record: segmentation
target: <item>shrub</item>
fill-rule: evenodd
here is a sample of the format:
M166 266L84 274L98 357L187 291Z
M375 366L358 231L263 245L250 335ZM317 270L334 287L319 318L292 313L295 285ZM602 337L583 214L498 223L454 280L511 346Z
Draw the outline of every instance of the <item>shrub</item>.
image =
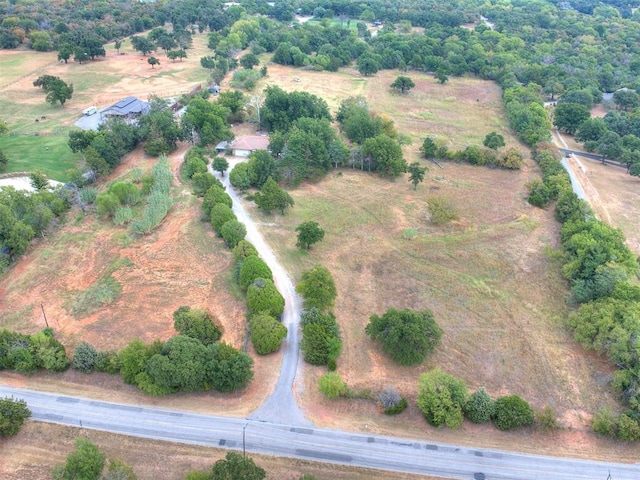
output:
M81 202L87 204L91 204L95 202L97 195L97 190L92 187L84 187L79 190L79 197Z
M251 330L251 340L258 355L266 355L277 351L280 349L282 342L287 336L287 328L270 315L262 313L252 317L250 322Z
M94 480L98 480L101 476L105 463L106 458L105 454L100 451L97 446L88 439L83 437L78 437L75 442L75 450L68 455L64 464L60 464L55 466L52 472L52 476L53 480L69 480L73 479Z
M494 414L495 406L495 402L484 388L483 386L470 396L464 407L464 412L468 419L474 423L480 424L489 422Z
M638 421L626 414L623 414L618 417L617 422L617 438L622 440L631 442L640 440L640 425Z
M454 205L447 199L443 197L432 197L427 200L427 206L431 222L437 225L444 225L459 218L456 212Z
M174 327L180 334L199 340L202 344L207 345L217 342L222 337L222 329L215 323L213 318L203 309L192 308L187 306L181 306L173 313Z
M170 193L171 183L173 178L167 158L162 156L152 169L152 176L153 182L143 210L141 218L133 222L131 227L135 234L148 234L159 225L167 215L172 204Z
M26 420L31 416L31 412L27 407L27 403L23 400L17 400L12 397L7 397L3 398L0 398L0 438L4 437L13 436L17 434Z
M146 344L137 339L132 341L123 349L118 352L117 357L118 364L120 365L120 373L125 383L132 384L136 384L136 376L145 371L148 360L154 355L161 352L163 343L158 340L152 344Z
M228 248L233 249L246 235L246 228L244 224L236 220L228 220L221 228L221 235L225 242Z
M248 171L248 164L243 162L244 163L238 163L231 171L229 175L229 179L232 186L233 186L242 192L246 191L250 186L251 184Z
M214 206L219 203L222 203L226 205L230 208L232 207L232 200L231 198L222 187L214 184L207 191L204 196L202 206L203 218L210 219L211 215L211 211Z
M116 225L122 225L130 222L133 218L133 212L131 208L127 206L128 207L121 207L116 208L115 214L113 220Z
M252 255L245 258L241 265L239 270L238 283L241 288L246 291L250 284L258 278L273 280L273 278L271 270L265 262L257 256Z
M72 363L72 369L86 373L90 373L94 372L97 353L96 349L90 344L86 342L82 342L77 345L74 351Z
M202 156L192 155L185 159L183 167L183 174L188 178L192 178L195 174L200 173L207 173L207 160Z
M319 378L318 382L319 390L326 398L331 399L347 396L348 392L348 387L337 372L328 372Z
M254 246L250 242L246 240L241 240L233 249L233 255L236 262L246 259L250 256L254 256L259 257L258 252Z
M115 374L119 372L119 366L117 358L117 353L112 351L99 351L96 356L95 365L95 371L101 372L105 372L111 374Z
M554 430L558 428L558 424L555 413L552 407L547 405L542 411L537 414L537 420L540 426L543 431L549 431Z
M101 194L96 197L96 204L97 210L100 215L112 217L114 216L117 209L120 205L118 198L113 194L105 192Z
M250 356L222 342L208 346L212 361L208 369L208 380L214 389L223 392L231 392L245 388L249 382L253 377L253 361Z
M121 204L126 205L134 205L140 201L141 196L137 186L132 183L128 182L119 181L114 183L109 187L108 192L116 196Z
M499 429L505 431L531 425L534 423L534 412L528 403L516 394L511 396L504 396L497 399L495 403L495 409L493 419L493 424Z
M402 365L411 365L423 362L427 354L431 353L439 343L443 332L437 324L430 309L417 312L406 309L399 310L391 308L381 316L373 315L365 329L366 334L370 336L373 341L379 341L382 345L383 351Z
M540 208L545 208L550 200L551 194L548 187L544 183L537 179L536 179L526 185L529 190L528 201L530 204Z
M435 369L427 373L423 374L419 377L419 385L417 403L425 418L429 424L438 427L446 426L451 429L456 429L462 424L463 420L462 408L467 403L467 387L463 381L443 372L438 369Z
M395 415L400 413L406 409L408 405L407 400L400 395L394 387L388 387L378 395L378 401L384 413L388 415Z
M253 315L265 312L277 319L281 317L284 309L284 299L271 280L258 278L247 288L247 307L250 313Z
M592 427L595 432L599 434L607 436L611 436L615 435L616 431L616 420L614 415L612 411L608 408L600 408L595 414L592 420Z
M211 208L210 221L213 229L217 234L218 236L222 237L222 226L227 222L231 220L238 220L230 207L222 203L214 205L212 209Z
M192 177L193 189L193 193L198 196L203 196L206 192L210 188L214 185L222 187L222 185L216 177L210 173L207 172L203 173L195 173Z

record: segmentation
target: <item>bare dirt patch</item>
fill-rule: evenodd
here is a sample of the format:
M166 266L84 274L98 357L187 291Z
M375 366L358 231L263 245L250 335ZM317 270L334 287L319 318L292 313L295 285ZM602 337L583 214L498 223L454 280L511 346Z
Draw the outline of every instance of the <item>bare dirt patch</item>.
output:
M214 235L207 223L200 220L200 203L182 185L176 185L174 206L162 225L147 237L134 238L125 227L116 227L94 215L83 217L77 212L70 213L67 223L49 237L38 242L0 281L0 326L32 333L46 326L40 304L44 305L46 316L61 342L71 351L79 341L88 341L101 350L118 350L136 338L146 341L157 339L165 340L174 335L172 314L181 304L205 308L214 314L224 329L223 340L239 348L243 348L246 329L244 302L230 293L232 255ZM45 382L35 377L24 379L24 385L37 388L68 389L109 399L125 399L137 403L147 403L149 399L123 384L118 377L85 376L68 372L62 376L53 376ZM209 401L203 404L205 411L244 415L256 408L272 387L280 360L279 355L256 358L256 374L260 380L253 382L247 390L234 395L211 395L206 398L216 398L214 407ZM91 286L109 273L122 285L122 292L116 301L87 316L76 318L71 314L70 305L79 292ZM155 160L136 149L112 175L111 179L116 178L134 166L146 172ZM177 174L186 146L171 155L172 168ZM194 409L202 401L202 397L195 396L191 404Z

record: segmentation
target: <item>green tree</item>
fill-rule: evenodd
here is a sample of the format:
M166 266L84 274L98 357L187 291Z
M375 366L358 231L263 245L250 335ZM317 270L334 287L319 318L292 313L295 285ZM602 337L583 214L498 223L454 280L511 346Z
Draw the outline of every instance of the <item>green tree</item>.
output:
M234 246L233 252L234 260L237 262L245 259L250 256L254 256L258 257L259 255L256 249L249 241L245 240L241 240L235 248Z
M62 60L67 64L69 59L73 53L73 46L67 43L65 43L59 47L58 55L57 56L58 60Z
M422 153L424 158L429 159L435 158L438 150L438 146L432 138L426 137L420 149Z
M212 227L219 237L222 237L222 229L223 225L232 220L237 220L236 216L231 209L226 204L222 203L218 203L211 208L210 220Z
M258 207L266 213L268 214L275 210L280 210L281 214L284 214L284 210L288 207L294 205L294 200L285 190L279 187L273 178L269 177L260 190L254 196L254 200Z
M242 192L245 192L251 185L251 184L248 172L248 164L244 162L236 164L229 174L229 180L232 186L238 189Z
M484 387L481 387L471 395L464 406L464 412L468 419L475 423L486 423L490 421L493 416L495 409L495 403Z
M374 341L379 341L382 345L383 351L402 365L412 365L422 363L427 355L433 351L440 342L443 332L437 324L430 310L414 311L407 309L398 310L390 307L382 316L373 315L365 329L365 333Z
M98 352L96 350L94 346L86 342L80 342L74 350L72 362L72 369L87 373L91 373L95 370L95 365Z
M376 74L380 70L381 66L381 56L370 52L366 52L358 57L357 62L357 67L360 74L366 76L371 76Z
M384 134L372 138L368 138L363 144L362 153L373 165L372 169L384 177L397 177L406 171L407 167L407 163L403 157L402 150L397 141Z
M152 56L147 59L147 63L149 63L152 67L153 70L155 67L155 65L160 65L160 60L155 57Z
M492 131L486 135L483 141L483 145L488 148L495 150L505 146L505 141L504 137L500 134L494 131Z
M310 246L320 241L324 238L325 231L321 228L317 222L311 221L306 221L296 227L295 231L298 232L296 246L301 249L310 249Z
M338 398L342 396L346 396L348 392L348 387L338 372L327 372L318 379L318 384L319 390L326 398L331 399Z
M280 318L283 312L285 303L284 299L271 280L258 278L247 288L247 308L252 315L262 313L266 313L275 318Z
M204 56L206 57L201 57L200 61L200 65L204 68L209 70L211 72L215 67L215 61L213 57L209 56Z
M83 437L78 437L75 442L75 450L68 455L65 463L58 465L53 469L52 474L53 480L98 480L100 477L104 468L106 456L99 449L99 448L88 439Z
M233 249L247 234L247 227L244 226L244 223L240 222L237 220L230 220L220 227L220 234L228 248Z
M273 278L271 270L265 262L256 255L251 255L245 258L244 258L240 266L238 278L238 284L244 291L258 278L273 280Z
M334 314L330 312L325 313L316 308L313 308L303 311L301 318L301 325L303 336L299 346L304 355L304 360L308 363L315 365L328 365L331 361L335 362L341 351L342 347L342 343L340 337L340 330Z
M46 94L46 101L51 104L54 105L59 102L63 108L65 103L68 100L72 98L73 88L73 84L68 84L58 77L54 77L47 75L39 77L33 83L33 85L41 87Z
M214 344L208 346L210 361L208 367L207 381L217 390L221 392L233 392L245 388L253 377L253 360L246 354L223 342Z
M605 163L605 159L618 159L623 153L622 141L620 135L612 131L607 131L600 139L597 143L596 150L602 157L602 163Z
M463 415L462 410L467 401L467 387L463 381L443 372L437 368L419 376L419 382L417 404L428 423L436 427L446 426L451 429L457 429L463 422Z
M283 341L287 335L287 328L281 323L271 316L263 313L252 316L250 321L251 333L251 340L258 355L266 355L278 351Z
M217 325L209 313L203 309L194 308L186 306L181 306L173 313L174 327L180 334L199 340L202 344L207 345L217 342L221 338L222 334L221 328Z
M210 480L236 480L240 479L247 480L262 480L267 477L265 470L255 464L252 459L243 457L240 453L228 452L224 460L219 460L212 466Z
M240 64L243 68L248 69L252 69L254 65L255 66L260 64L260 61L256 54L250 53L249 53L240 58Z
M423 182L427 168L426 166L421 166L420 162L414 162L408 165L407 170L410 173L409 180L413 185L415 191L419 183Z
M570 134L574 134L582 124L584 122L590 118L590 112L588 108L583 105L575 103L567 103L563 102L558 104L554 112L553 124L558 128L565 131Z
M16 435L19 431L24 423L25 420L31 416L31 412L27 407L27 403L22 399L17 400L11 397L0 398L0 437L7 437Z
M227 160L226 159L222 157L217 156L213 159L212 166L214 171L218 171L224 178L224 172L229 168L229 164Z
M304 299L303 304L304 308L309 309L315 307L322 311L327 309L333 306L337 295L337 290L332 276L328 269L321 265L316 265L311 269L303 272L300 282L296 285L296 292L302 295Z
M391 88L398 90L403 94L407 92L412 88L415 87L415 83L413 82L411 78L404 76L398 76L395 81L391 84Z
M135 50L141 52L145 57L149 53L155 51L157 47L155 43L151 40L147 38L138 36L131 36L131 43L134 49Z
M8 133L9 129L8 125L5 120L0 119L0 136L6 135Z
M501 430L510 430L533 424L535 419L534 411L527 402L517 395L499 397L495 402L493 420L494 425Z
M120 39L116 39L114 42L114 49L116 49L117 53L120 54L120 49L122 46L122 40Z

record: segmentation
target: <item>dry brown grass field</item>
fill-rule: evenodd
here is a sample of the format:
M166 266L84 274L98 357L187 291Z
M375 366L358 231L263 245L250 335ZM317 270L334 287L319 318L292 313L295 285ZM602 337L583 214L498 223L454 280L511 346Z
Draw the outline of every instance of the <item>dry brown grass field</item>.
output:
M604 442L589 434L588 418L600 405L616 405L606 384L612 370L605 361L580 349L564 328L566 285L559 272L559 263L543 251L557 248L558 228L551 213L532 208L525 202L525 184L539 174L531 160L522 171L512 172L445 163L443 170L432 164L426 180L415 192L404 177L391 181L351 169L330 173L324 181L292 190L297 205L285 216L266 216L254 211L274 249L295 279L314 263L324 263L332 272L338 285L337 316L342 327L345 346L339 361L339 371L354 389L378 389L391 383L413 400L418 375L435 365L466 380L472 389L483 384L492 394L519 393L537 408L552 405L565 428L553 434L543 435L531 430L509 434L465 424L458 433L428 428L414 405L396 419L382 416L371 402L324 401L316 392L316 379L322 370L305 366L306 386L299 399L309 416L317 425L512 449L632 460L633 449ZM133 240L123 228L116 228L93 216L83 217L72 213L64 226L35 244L0 281L0 326L31 333L45 326L39 304L43 303L50 323L70 350L83 339L102 349L118 349L134 338L149 340L173 336L171 313L180 305L205 306L217 315L225 329L223 340L238 346L242 343L245 325L243 300L235 295L230 278L231 256L199 217L199 203L176 181L176 203L162 226L148 237ZM452 79L446 86L423 74L410 73L417 87L404 96L389 91L397 72L382 72L368 79L351 70L328 74L270 65L264 84L308 91L326 99L333 112L347 96L365 95L374 111L393 119L399 131L414 141L403 149L408 162L419 160L419 146L426 135L435 135L454 149L481 142L488 131L502 132L510 145L519 145L507 129L497 85L475 79ZM123 384L118 377L68 372L62 375L2 376L1 382L92 397L245 417L272 390L280 359L277 355L256 359L256 377L247 390L233 395L203 394L152 399ZM130 94L145 97L149 91L168 96L207 76L198 63L205 43L196 36L196 49L182 65L162 58L161 68L153 70L139 54L116 55L108 45L108 59L88 65L104 84L83 89L64 111L106 104ZM363 333L369 316L391 307L430 308L445 331L442 346L421 367L396 367ZM66 307L77 293L110 272L122 286L122 295L111 305L83 318L73 318ZM427 220L425 199L435 195L447 197L456 205L460 219L447 227L435 227ZM295 226L306 219L318 220L327 232L325 240L305 255L295 250ZM154 471L158 458L135 451L138 440L110 439L108 448L117 453L122 441L149 471L143 478L179 478L179 474ZM32 74L58 74L68 80L82 82L82 67L35 63ZM110 178L126 175L129 168L148 169L152 161L136 150ZM175 446L178 459L199 456L189 447ZM44 101L38 91L27 94L24 105ZM174 172L178 170L185 145L171 157ZM24 79L4 88L2 95L27 86ZM363 476L333 474L334 478L376 478ZM16 479L16 464L6 464ZM408 229L416 232L412 240L405 239ZM14 448L12 441L3 443L0 449ZM37 423L28 429L50 429ZM68 431L68 445L76 433Z

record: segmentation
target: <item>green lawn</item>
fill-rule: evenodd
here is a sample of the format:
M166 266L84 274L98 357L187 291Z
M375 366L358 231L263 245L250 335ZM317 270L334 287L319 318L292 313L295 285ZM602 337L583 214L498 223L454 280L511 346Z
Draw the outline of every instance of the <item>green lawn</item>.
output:
M66 170L75 166L82 159L81 155L71 151L67 144L68 137L64 135L58 136L41 136L11 135L0 138L0 149L5 153L9 160L7 168L0 173L20 172L41 169L49 178L59 181L68 181Z

